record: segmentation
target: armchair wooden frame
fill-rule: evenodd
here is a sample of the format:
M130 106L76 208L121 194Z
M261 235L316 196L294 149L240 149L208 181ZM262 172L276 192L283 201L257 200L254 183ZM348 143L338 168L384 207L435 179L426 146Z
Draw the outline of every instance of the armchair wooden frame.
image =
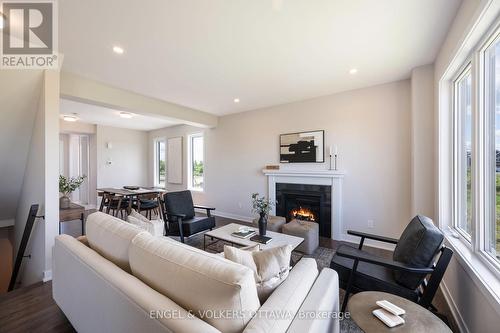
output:
M341 313L345 311L349 295L353 290L353 284L359 262L363 262L383 266L395 271L410 273L431 275L423 279L422 283L417 288L419 291L419 298L417 303L425 308L432 307L432 301L453 254L451 249L443 245L439 251L439 257L435 263L430 267L414 267L389 259L379 257L361 250L365 239L370 239L387 243L394 244L398 244L398 239L375 235L356 231L348 230L347 233L361 238L357 249L349 246L340 246L337 250L336 255L351 259L354 261L348 280L344 298L341 309Z

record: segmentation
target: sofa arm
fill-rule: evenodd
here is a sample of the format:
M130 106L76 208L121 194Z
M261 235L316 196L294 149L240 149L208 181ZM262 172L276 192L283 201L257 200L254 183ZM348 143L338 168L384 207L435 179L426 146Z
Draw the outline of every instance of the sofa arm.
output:
M314 332L323 333L336 333L340 332L339 321L339 285L338 274L333 270L329 268L324 268L315 282L286 333Z
M284 282L277 288L273 292L245 328L244 333L253 332L264 333L282 333L286 332L302 304L308 294L318 275L318 271L316 261L311 258L303 258L295 265Z

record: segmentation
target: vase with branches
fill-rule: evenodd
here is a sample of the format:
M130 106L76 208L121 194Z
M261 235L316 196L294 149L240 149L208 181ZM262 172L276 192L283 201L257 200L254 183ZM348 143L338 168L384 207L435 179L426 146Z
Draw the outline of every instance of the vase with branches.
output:
M72 193L82 185L86 177L87 176L70 177L66 177L60 174L59 181L59 191L62 195L60 199L60 208L69 208L71 202L69 196Z
M259 197L259 193L252 193L252 211L260 216L258 223L259 227L259 233L262 237L266 234L267 224L268 217L271 210L275 203L268 199L263 196Z

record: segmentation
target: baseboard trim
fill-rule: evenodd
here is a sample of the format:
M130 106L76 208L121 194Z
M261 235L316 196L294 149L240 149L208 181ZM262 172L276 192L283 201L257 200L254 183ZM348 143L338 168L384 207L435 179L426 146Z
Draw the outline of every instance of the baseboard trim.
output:
M13 219L7 219L3 220L0 220L0 228L5 227L13 226L15 224L15 220Z
M237 220L245 222L251 222L253 221L253 217L244 216L230 213L225 212L216 210L214 210L213 212L212 210L212 215L220 217L222 217ZM206 211L202 209L195 209L196 212L202 213L206 213Z
M52 270L48 270L43 272L43 278L42 280L44 283L52 280Z
M365 239L364 245L381 249L392 251L395 249L395 245L393 244L376 241L368 239ZM354 243L359 244L361 238L352 235L346 234L342 234L340 238L341 239L334 238L335 240L339 240Z
M452 315L461 333L470 333L470 332L457 306L453 299L449 290L446 285L444 280L442 280L439 286L443 294L444 298L448 305L450 309Z

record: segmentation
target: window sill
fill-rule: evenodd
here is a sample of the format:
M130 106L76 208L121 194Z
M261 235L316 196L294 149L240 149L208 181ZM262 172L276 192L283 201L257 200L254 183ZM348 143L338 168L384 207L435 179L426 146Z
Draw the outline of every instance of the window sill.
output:
M200 192L198 193L204 192L204 189L202 188L193 188L189 187L188 190L195 192Z
M459 262L478 288L487 299L494 309L500 314L500 280L490 266L485 263L480 254L473 252L468 244L462 239L454 237L452 231L445 231L446 243L455 251L454 256Z

